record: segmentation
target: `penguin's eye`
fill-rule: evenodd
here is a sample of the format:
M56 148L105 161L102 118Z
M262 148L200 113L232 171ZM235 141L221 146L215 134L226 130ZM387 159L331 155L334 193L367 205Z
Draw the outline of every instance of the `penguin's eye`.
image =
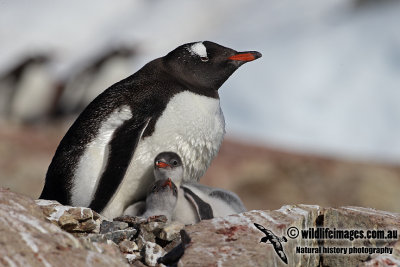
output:
M210 59L207 57L200 57L201 61L206 62Z

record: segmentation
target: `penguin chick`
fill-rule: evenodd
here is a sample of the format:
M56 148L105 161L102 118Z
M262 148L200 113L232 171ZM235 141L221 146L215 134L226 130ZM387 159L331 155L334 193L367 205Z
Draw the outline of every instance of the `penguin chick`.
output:
M162 215L166 216L169 222L171 220L172 214L175 208L177 202L178 196L178 190L175 184L169 178L164 180L158 180L151 186L146 199L146 209L142 216L147 218L151 216Z
M172 152L162 152L155 157L154 164L154 176L157 181L162 181L170 178L174 184L178 186L178 193L177 202L174 210L172 216L172 221L179 221L186 224L191 224L199 221L199 215L191 201L190 201L185 197L185 193L181 187L180 189L180 184L182 183L184 174L184 167L181 160L180 156L176 153Z
M175 185L179 187L183 179L184 171L183 165L180 156L173 152L162 152L155 157L154 164L154 172L155 180L163 180L169 177Z
M155 157L154 162L154 176L156 181L162 181L170 179L174 185L179 189L180 184L183 178L183 165L180 157L176 153L170 152L162 152ZM125 215L136 216L142 215L146 205L144 201L139 201L128 207L124 212Z
M196 183L184 182L183 171L184 167L179 155L173 152L162 152L155 158L154 167L154 174L157 180L159 179L164 180L170 177L174 183L180 184L179 189L178 200L171 220L177 220L187 224L195 223L201 220L210 219L214 217L221 217L246 211L245 207L240 199L235 193L225 190L207 186Z

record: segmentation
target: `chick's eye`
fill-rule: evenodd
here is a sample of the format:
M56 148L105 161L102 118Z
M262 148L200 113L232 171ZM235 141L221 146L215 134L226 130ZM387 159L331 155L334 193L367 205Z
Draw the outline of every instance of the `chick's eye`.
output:
M210 59L207 57L200 57L201 61L206 62Z

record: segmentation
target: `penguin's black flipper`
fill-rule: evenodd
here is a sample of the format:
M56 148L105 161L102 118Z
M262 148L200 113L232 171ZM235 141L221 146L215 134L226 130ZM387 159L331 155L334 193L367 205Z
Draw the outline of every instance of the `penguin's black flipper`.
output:
M107 164L100 178L99 183L89 207L97 212L101 212L105 207L116 191L122 180L125 174L137 145L150 120L150 118L139 124L133 117L132 119L125 121L120 127L116 129L110 142L108 145L109 151Z
M185 198L195 206L198 215L200 220L205 220L214 218L213 213L212 207L206 202L204 201L188 188L182 186L183 191L184 189L185 194Z

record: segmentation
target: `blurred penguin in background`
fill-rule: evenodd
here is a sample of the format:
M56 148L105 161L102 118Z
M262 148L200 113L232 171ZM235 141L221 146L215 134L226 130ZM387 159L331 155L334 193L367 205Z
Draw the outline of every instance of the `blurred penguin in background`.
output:
M49 65L51 56L43 54L37 54L23 59L12 68L0 75L0 116L7 120L10 120L19 123L31 123L40 121L46 118L52 106L55 93L54 86L55 82L52 76Z
M55 116L61 116L65 115L78 114L96 97L105 89L117 81L119 81L130 75L132 71L132 58L135 53L135 49L130 47L121 46L119 47L104 51L92 60L84 67L79 69L76 73L71 75L65 82L64 88L59 97L59 101L55 110Z

